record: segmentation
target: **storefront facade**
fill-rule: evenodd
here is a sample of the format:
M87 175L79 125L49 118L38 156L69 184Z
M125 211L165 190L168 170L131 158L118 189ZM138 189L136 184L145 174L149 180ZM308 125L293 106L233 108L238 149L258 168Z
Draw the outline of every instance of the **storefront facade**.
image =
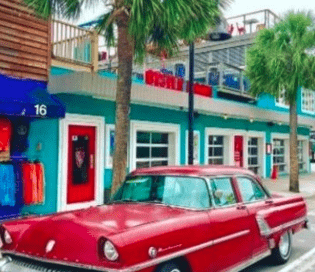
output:
M42 124L65 116L65 110L64 106L57 97L50 95L47 90L47 83L44 81L40 81L29 79L22 79L0 74L0 85L8 91L1 91L0 98L1 102L0 107L0 134L1 140L0 163L1 173L0 188L1 209L0 216L0 220L2 220L21 215L24 207L36 205L41 205L46 202L45 195L45 191L47 190L45 169L53 162L44 160L41 156L41 151L43 147L41 141L34 141L33 134L40 136L50 138L42 128ZM40 130L36 131L36 126L40 126Z
M43 147L40 156L45 161L50 161L50 166L46 167L47 187L46 202L42 205L33 205L23 208L23 213L47 213L88 207L101 204L108 200L112 178L112 160L115 135L115 103L112 97L103 97L99 95L88 95L83 86L82 91L62 91L58 86L50 86L50 91L55 94L65 107L67 111L65 118L58 120L43 120L33 124L30 133L31 143L41 142ZM239 166L249 168L263 178L270 178L274 165L278 167L280 174L288 174L289 130L288 123L271 122L257 119L241 118L237 116L200 112L196 116L194 126L195 133L194 142L195 150L194 159L195 163L204 164L222 164ZM137 101L135 94L131 103L128 157L128 172L140 167L146 167L164 165L187 165L188 135L187 111L181 107L172 107ZM309 164L308 143L310 129L306 123L298 127L299 153L301 172L310 172ZM105 92L113 93L114 88L108 83ZM57 80L60 84L66 85L61 81L68 77L58 75ZM133 88L140 89L146 86L134 84ZM243 105L237 105L241 112ZM141 91L141 97L147 95ZM273 114L277 119L278 112ZM235 106L231 102L229 108ZM114 78L109 83L116 82ZM77 82L71 78L70 82Z

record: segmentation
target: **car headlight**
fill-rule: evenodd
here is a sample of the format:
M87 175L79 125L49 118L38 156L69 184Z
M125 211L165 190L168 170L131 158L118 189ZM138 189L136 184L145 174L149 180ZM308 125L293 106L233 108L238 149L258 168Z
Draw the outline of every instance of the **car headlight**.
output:
M4 235L4 242L7 244L11 244L12 243L12 239L11 236L7 230L5 230L4 233L3 237Z
M111 242L107 240L104 244L104 254L107 259L111 261L115 261L117 260L119 256L118 252L115 247Z

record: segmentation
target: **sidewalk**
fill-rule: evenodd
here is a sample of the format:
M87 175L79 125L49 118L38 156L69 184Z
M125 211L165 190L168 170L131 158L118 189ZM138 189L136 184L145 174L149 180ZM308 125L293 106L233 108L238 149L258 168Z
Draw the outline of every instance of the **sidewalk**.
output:
M281 177L276 180L267 179L263 179L262 182L272 193L274 192L286 196L294 195L299 194L305 197L308 205L308 210L314 213L315 205L315 172L305 174L301 174L299 177L299 183L300 193L295 193L289 192L289 175L287 176ZM288 264L283 268L277 272L315 272L315 248L314 248L294 261Z
M312 198L314 196L315 198L315 172L310 173L300 174L299 179L299 183L300 193L293 193L289 191L289 175L283 176L284 177L279 177L275 180L269 179L262 179L262 183L272 192L278 193L282 195L287 196L299 194L303 195L306 199Z

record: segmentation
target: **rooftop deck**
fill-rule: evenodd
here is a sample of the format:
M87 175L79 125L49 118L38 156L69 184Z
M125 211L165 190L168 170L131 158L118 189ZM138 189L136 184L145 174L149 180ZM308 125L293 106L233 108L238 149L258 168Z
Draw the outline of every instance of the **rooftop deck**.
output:
M261 10L257 11L236 16L230 17L226 19L228 24L228 30L233 37L243 35L256 33L263 29L267 28L267 29L271 28L280 21L279 17L269 9L264 9L266 10Z

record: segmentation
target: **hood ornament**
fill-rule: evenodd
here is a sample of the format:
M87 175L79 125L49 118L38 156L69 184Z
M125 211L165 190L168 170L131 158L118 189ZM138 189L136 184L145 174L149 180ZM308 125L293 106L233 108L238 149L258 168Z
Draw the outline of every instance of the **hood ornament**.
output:
M45 248L46 253L47 253L51 252L56 242L54 241L56 240L52 240L48 241L48 242L46 246L46 250Z

